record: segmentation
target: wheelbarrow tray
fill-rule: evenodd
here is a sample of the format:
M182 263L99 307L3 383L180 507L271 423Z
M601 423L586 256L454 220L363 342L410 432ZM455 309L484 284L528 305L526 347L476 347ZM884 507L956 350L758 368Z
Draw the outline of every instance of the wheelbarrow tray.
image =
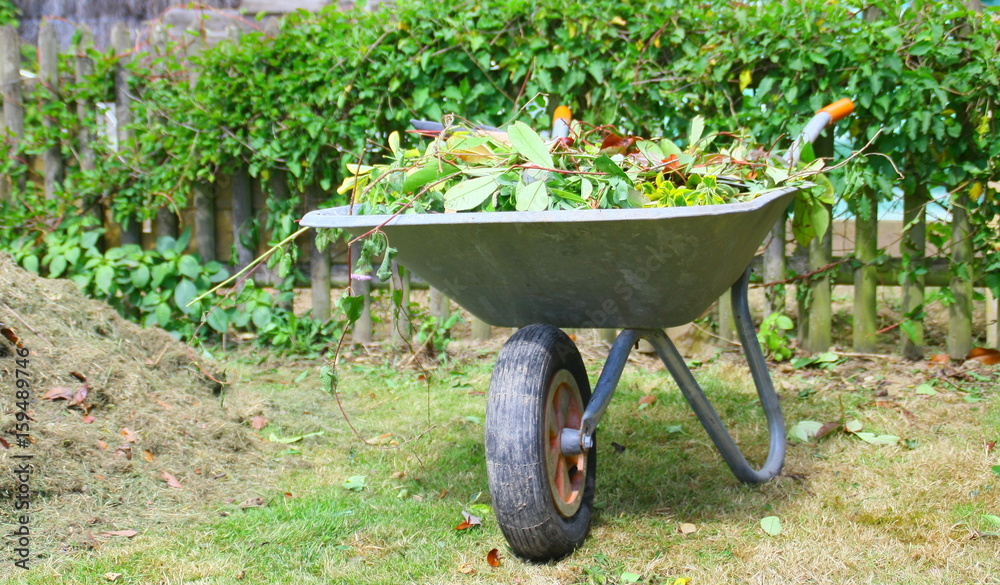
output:
M306 213L300 224L318 228L343 228L356 237L378 226L398 251L398 261L483 321L496 326L521 327L538 322L564 328L668 328L693 321L740 278L768 231L782 215L797 189L787 188L769 192L749 202L692 207L522 212L374 215L352 215L349 205Z

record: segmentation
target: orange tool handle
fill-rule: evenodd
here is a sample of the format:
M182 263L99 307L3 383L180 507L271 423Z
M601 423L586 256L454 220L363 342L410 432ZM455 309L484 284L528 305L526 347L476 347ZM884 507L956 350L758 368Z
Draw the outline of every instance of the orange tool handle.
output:
M854 110L854 105L853 101L847 98L843 98L826 106L819 110L819 112L827 112L831 117L831 124L835 123L851 114Z

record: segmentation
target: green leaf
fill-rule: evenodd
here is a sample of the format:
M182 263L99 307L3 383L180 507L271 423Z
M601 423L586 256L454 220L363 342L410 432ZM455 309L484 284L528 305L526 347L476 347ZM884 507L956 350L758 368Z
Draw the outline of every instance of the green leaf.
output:
M540 166L553 169L554 165L552 157L540 136L526 124L517 120L509 126L507 130L511 144L515 151L530 161Z
M67 260L64 256L60 255L53 258L49 265L49 278L58 278L65 270L68 264Z
M797 423L790 428L788 432L789 437L797 440L801 442L807 442L817 434L824 424L817 421L805 420Z
M166 328L171 320L171 310L169 304L164 302L157 305L154 312L157 322L160 327Z
M621 167L605 154L603 154L593 160L593 164L595 169L626 181L628 185L633 185L631 178L623 171Z
M261 306L257 306L252 312L252 321L257 328L264 328L271 322L272 316L270 308Z
M323 435L325 431L318 431L302 435L283 437L278 435L274 432L271 432L268 437L268 441L285 444L289 444L299 442L306 438L310 437Z
M621 583L637 583L641 579L641 575L635 573L627 572L623 572L620 579Z
M845 428L848 432L855 433L860 432L863 427L863 425L860 421L856 420L852 420L845 424Z
M770 536L776 536L781 533L782 529L780 519L776 516L768 516L760 520L760 525L764 532Z
M186 314L190 314L193 308L187 307L188 303L198 296L198 291L195 285L189 279L182 279L175 288L174 293L174 300L177 307Z
M1000 477L1000 465L996 465L991 467L992 472L999 477Z
M995 526L1000 527L1000 516L995 515L991 514L982 514L981 516L983 520Z
M201 272L201 267L197 259L190 255L182 255L179 260L177 266L179 273L193 280L198 278Z
M492 176L486 176L464 181L453 186L444 194L444 204L446 209L457 211L465 211L475 208L491 197L499 188L496 178Z
M896 445L900 441L899 437L891 435L876 435L870 432L855 432L855 436L870 444L875 444Z
M360 491L365 488L366 476L356 475L348 478L342 485L343 488L348 490L355 491Z
M705 128L705 122L703 117L699 115L694 118L691 122L688 141L689 143L688 150L693 152L696 148L698 143L701 139Z
M364 296L349 296L346 292L339 298L336 303L337 308L345 314L349 323L355 323L361 316L364 309Z
M98 289L106 294L110 294L115 272L111 266L107 265L102 265L96 270L94 282Z
M130 279L134 287L138 289L144 288L150 282L150 269L145 265L141 264L133 270L130 275Z
M428 164L409 175L404 180L401 189L402 193L411 193L420 189L426 185L458 171L459 169L453 165L432 160Z
M209 313L207 320L208 325L217 332L221 333L225 333L228 329L229 320L226 312L219 308L213 308Z
M937 395L937 391L930 384L924 383L916 386L915 393L918 395L932 396Z
M516 189L515 194L517 211L543 211L548 208L549 198L544 180L537 180L527 185L519 184Z
M22 265L24 269L34 274L38 274L39 264L39 258L35 255L29 255L21 259Z
M783 330L790 330L794 328L794 324L792 320L788 317L784 315L778 315L775 321L775 325L779 328Z

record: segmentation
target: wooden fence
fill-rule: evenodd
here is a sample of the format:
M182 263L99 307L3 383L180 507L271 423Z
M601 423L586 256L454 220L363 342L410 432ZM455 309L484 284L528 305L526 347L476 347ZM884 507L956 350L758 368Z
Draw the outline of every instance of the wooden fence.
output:
M973 286L983 284L954 276L950 267L973 261L969 223L962 198L952 207L951 242L946 254L927 255L926 192L906 199L900 247L911 259L911 266L927 269L908 272L900 283L900 258L877 263L879 226L874 208L866 215L871 219L845 224L850 226L854 248L833 253L834 229L805 249L790 254L784 222L775 227L758 263L758 271L767 287L767 312L788 311L786 294L780 284L794 284L808 289L809 304L797 306L800 346L810 352L824 351L832 346L832 285L853 284L853 351L864 353L876 352L877 318L877 286L902 286L903 311L911 311L923 305L926 287L949 287L956 301L949 306L947 352L952 358L963 359L973 344ZM239 267L248 264L263 249L251 249L243 236L254 217L264 226L265 190L245 169L197 187L191 204L177 215L166 208L160 209L155 220L123 229L112 222L106 210L97 212L106 229L105 246L134 243L150 247L160 235L176 236L180 230L191 227L194 236L189 247L206 261L229 258L234 247ZM22 95L29 95L22 85L39 82L49 89L46 99L59 99L60 78L55 33L51 25L43 22L39 31L39 68L37 80L21 79L19 37L11 26L0 29L0 72L2 84L4 130L17 140L24 132ZM345 264L349 252L345 242L337 242L323 254L317 251L310 236L296 243L309 251L306 269L310 275L313 315L324 319L330 317L332 288L345 286L351 270ZM132 97L127 90L129 74L124 59L115 72L116 100L113 110L117 136L80 136L80 165L93 165L94 150L86 145L95 140L127 141ZM32 163L36 178L42 182L47 196L52 197L62 177L63 163L59 147L52 147ZM919 360L924 350L922 318L913 318L908 325L909 334L901 334L902 327L894 327L903 356ZM385 284L355 280L355 290L367 296L365 313L353 330L355 342L372 343L375 334L370 309L371 289ZM985 288L986 343L995 348L998 343L997 301ZM83 27L75 54L75 76L78 80L93 71L85 50L93 40ZM137 43L125 25L115 27L110 38L117 55L132 55ZM721 302L717 319L720 336L734 339L728 302ZM449 314L448 300L438 291L429 292L430 314L443 318ZM413 327L405 315L396 315L391 329L396 342L411 336ZM411 280L408 272L397 267L394 271L407 301L411 289L425 286L417 279ZM189 55L210 40L203 35L188 35L184 55ZM490 338L490 326L473 318L472 335L477 341ZM315 207L325 194L314 190L303 194L304 211ZM96 104L77 103L80 117L101 115ZM271 185L273 196L288 197L284 181L278 176ZM816 152L832 153L832 140L827 136ZM149 38L154 47L165 31L152 30ZM273 276L264 269L254 276L266 284Z

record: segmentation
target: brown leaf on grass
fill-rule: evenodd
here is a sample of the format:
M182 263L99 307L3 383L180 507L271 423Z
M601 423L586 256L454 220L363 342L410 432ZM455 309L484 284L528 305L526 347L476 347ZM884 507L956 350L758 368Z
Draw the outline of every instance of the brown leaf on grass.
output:
M638 404L639 406L646 405L652 405L656 399L655 395L645 395L639 399Z
M101 440L97 440L97 445L100 450L105 451L109 448L108 447L107 443Z
M72 406L79 405L83 403L87 396L89 392L89 387L87 383L84 383L76 392L67 404L67 407Z
M69 373L79 381L85 383L87 380L86 376L78 372L74 371L73 371Z
M950 364L950 357L946 354L936 354L928 358L928 362L932 363L943 364Z
M54 400L63 399L68 400L74 397L74 390L67 387L54 387L41 396L43 400Z
M627 447L616 442L612 441L611 446L617 451L615 452L621 453L625 451Z
M251 422L251 425L254 430L261 430L268 425L269 422L268 419L260 415L256 415L258 416L254 416Z
M991 454L994 449L996 445L996 441L984 441L984 447L987 455Z
M172 410L173 407L167 403L166 403L161 400L157 399L156 402L158 405L167 410Z
M165 471L161 472L161 478L166 482L169 487L177 489L182 489L182 486L175 476Z
M464 510L462 512L464 519L460 524L455 527L455 530L463 530L471 528L475 526L481 526L481 518L475 516Z
M131 446L126 443L120 446L114 453L115 456L124 456L128 460L132 460L132 450Z
M396 479L401 479L405 477L405 472L401 471L394 471L390 476L391 478Z
M118 573L108 572L104 574L104 578L109 581L116 581L123 576L121 573Z
M137 443L137 436L134 431L127 428L122 428L120 434L124 437L126 441L133 443Z
M5 449L10 449L10 443L7 442L7 439L0 437L0 445L3 445L4 450Z
M155 458L153 453L152 452L148 450L144 450L142 453L144 459L148 462L152 462Z
M0 333L12 344L19 348L23 347L18 337L11 328L4 326L0 328Z
M493 548L488 552L487 557L487 563L492 567L499 567L501 563L501 557L497 548Z
M96 418L92 415L87 414L89 415L84 415L80 421L84 424L91 424L95 422Z
M288 492L284 492L284 496L290 498L294 498L294 496L292 493Z
M457 569L460 573L468 575L472 575L477 574L471 563L466 562L459 565Z
M679 527L679 532L684 535L692 534L697 531L697 527L693 524L689 523L682 523Z
M251 497L246 500L238 506L243 509L254 508L259 508L266 507L268 503L264 499L260 497Z
M966 360L974 360L986 365L994 365L1000 363L1000 351L993 349L978 347L972 349L966 357Z
M103 536L119 536L129 538L136 536L138 532L134 530L129 529L127 530L106 531L100 535Z
M842 425L838 422L829 422L822 425L817 431L815 437L817 440L822 438L834 431L840 429Z

